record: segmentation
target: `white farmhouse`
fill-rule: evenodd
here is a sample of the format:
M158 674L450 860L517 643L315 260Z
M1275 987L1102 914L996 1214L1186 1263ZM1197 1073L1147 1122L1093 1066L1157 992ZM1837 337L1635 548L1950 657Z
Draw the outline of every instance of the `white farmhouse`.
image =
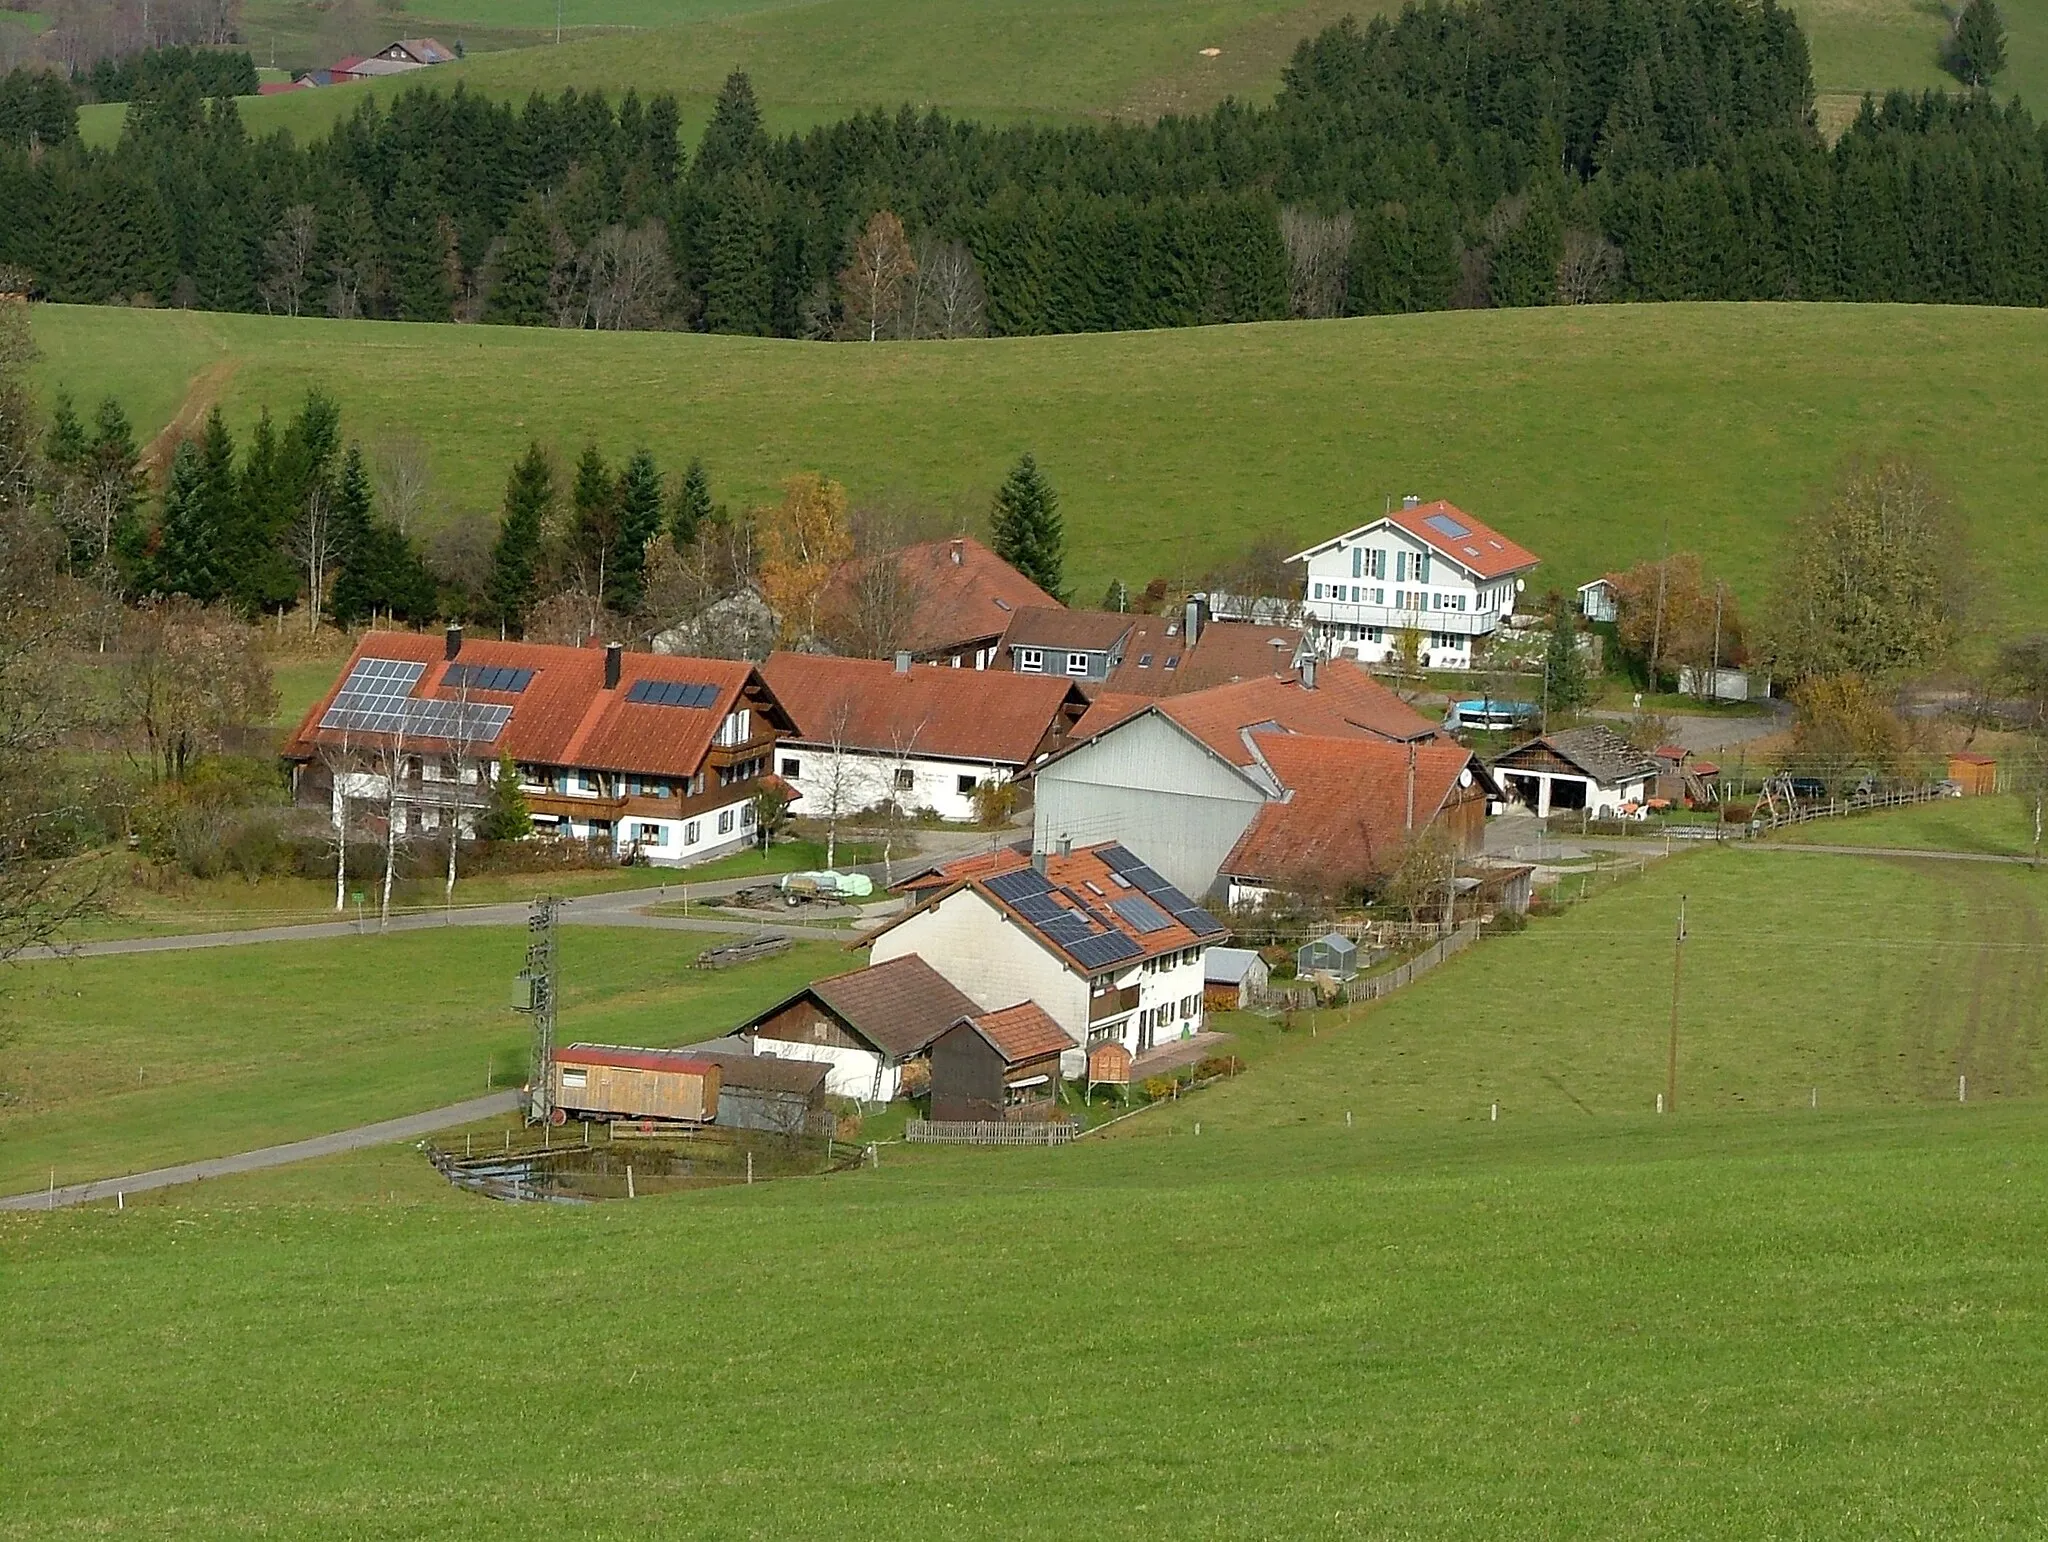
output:
M811 818L834 819L891 804L907 812L930 810L948 821L974 821L980 789L1012 780L1061 747L1089 705L1087 698L1071 680L914 663L906 651L890 661L778 651L760 669L769 689L793 720L794 732L778 743L774 771L801 795L800 812Z
M1035 1001L1076 1043L1062 1058L1062 1074L1080 1076L1088 1050L1113 1039L1136 1055L1201 1031L1204 1023L1204 954L1227 937L1227 929L1122 846L1111 841L1088 848L1031 855L1008 849L947 864L904 885L920 903L866 939L877 965L914 953L988 1012L1022 1000Z
M1536 556L1445 501L1424 503L1411 495L1396 511L1294 555L1290 560L1307 565L1302 609L1327 653L1376 663L1396 651L1402 631L1413 628L1421 635L1420 663L1435 669L1470 668L1477 640L1490 635L1512 615L1526 575L1539 564Z

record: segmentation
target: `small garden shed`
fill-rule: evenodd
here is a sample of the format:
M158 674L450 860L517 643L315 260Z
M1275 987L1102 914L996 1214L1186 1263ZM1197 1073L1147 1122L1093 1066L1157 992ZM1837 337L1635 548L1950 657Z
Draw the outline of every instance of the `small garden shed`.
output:
M1211 946L1203 955L1205 1004L1212 1010L1245 1010L1263 1000L1268 989L1269 969L1257 950Z
M1319 973L1328 973L1341 980L1353 978L1357 971L1358 943L1333 931L1305 944L1297 950L1297 973L1304 977Z

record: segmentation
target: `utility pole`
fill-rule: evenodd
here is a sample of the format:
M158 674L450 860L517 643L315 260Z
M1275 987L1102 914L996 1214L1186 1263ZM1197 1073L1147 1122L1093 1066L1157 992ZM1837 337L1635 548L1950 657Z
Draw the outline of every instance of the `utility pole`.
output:
M528 1123L547 1122L553 1110L551 1075L556 1009L556 929L559 901L551 896L539 896L533 901L528 921L529 937L526 965L520 977L529 986L528 1004L519 1009L533 1014L534 1023L529 1078Z
M1675 1112L1676 1104L1681 987L1683 947L1686 941L1686 895L1681 896L1674 951L1674 966L1667 1060L1667 1083L1665 1099L1665 1112Z

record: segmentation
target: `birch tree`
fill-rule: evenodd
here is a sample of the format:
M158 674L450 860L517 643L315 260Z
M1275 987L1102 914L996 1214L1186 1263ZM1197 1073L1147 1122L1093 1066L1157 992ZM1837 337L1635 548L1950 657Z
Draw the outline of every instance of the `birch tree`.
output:
M380 930L387 930L396 865L401 842L401 830L406 810L401 800L407 756L408 734L402 726L387 734L383 752L383 808L385 820L384 860L379 910Z
M350 731L343 728L338 743L320 746L319 757L329 776L331 787L330 821L335 847L335 910L342 913L346 904L347 856L346 848L349 829L348 788L362 767L362 757Z

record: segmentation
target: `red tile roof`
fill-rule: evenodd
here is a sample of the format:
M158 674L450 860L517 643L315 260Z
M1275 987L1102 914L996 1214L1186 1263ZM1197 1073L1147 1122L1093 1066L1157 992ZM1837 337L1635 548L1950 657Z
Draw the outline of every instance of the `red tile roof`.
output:
M972 1023L1011 1066L1078 1048L1077 1042L1035 1002L1027 1000L1016 1005L972 1018Z
M1287 794L1265 805L1225 859L1220 870L1234 877L1286 882L1312 878L1350 882L1389 872L1398 862L1405 842L1428 826L1460 789L1462 778L1471 771L1475 786L1481 773L1469 751L1452 743L1434 742L1411 746L1358 737L1332 738L1281 733L1255 733L1254 742ZM1411 752L1414 766L1414 824L1408 824L1408 775Z
M1112 909L1114 902L1146 897L1148 890L1124 876L1139 860L1115 841L1044 856L1044 876L1051 888L1050 902L1064 914L1080 916L1091 936L1120 935L1139 950L1109 966L1120 972L1145 958L1168 955L1187 947L1221 941L1229 930L1199 908L1186 920L1171 918L1157 930L1145 931ZM912 917L938 905L963 889L971 889L1057 956L1074 972L1090 977L1104 970L1081 962L1060 942L988 885L990 879L1033 866L1032 856L1010 847L1000 851L963 858L934 870L946 880L936 887L926 876L916 880L915 894L926 896L917 906L889 920L855 944L861 947ZM1185 908L1193 902L1175 890L1169 897ZM1150 890L1162 913L1175 907Z
M1416 712L1354 660L1324 660L1318 667L1313 690L1297 682L1264 677L1168 698L1158 704L1158 709L1231 763L1243 768L1256 760L1245 739L1246 731L1268 725L1291 733L1333 736L1369 735L1386 740L1419 740L1437 736L1438 725Z
M742 704L766 716L770 725L786 733L791 723L753 667L745 662L625 652L618 688L604 689L605 650L482 639L464 641L458 661L462 665L510 667L534 671L525 691L516 694L470 690L470 701L511 706L512 716L497 740L473 748L479 756L508 752L521 763L683 777L697 773L726 715ZM427 667L412 691L414 699L454 699L441 685L449 665L441 636L375 631L363 637L335 683L308 712L282 750L286 759L310 759L322 745L339 745L341 734L318 727L324 714L357 661L368 658L418 662ZM714 686L718 694L708 708L685 708L627 701L633 683L641 679ZM355 743L382 745L382 736L357 732Z
M1105 691L1094 695L1087 711L1070 732L1069 743L1077 743L1092 737L1152 706L1155 698L1149 696Z
M920 664L899 675L891 661L777 652L762 667L763 678L796 725L796 737L813 744L841 743L849 748L896 754L916 753L1025 767L1042 749L1056 747L1087 707L1086 697L1067 679Z
M1001 636L1017 613L1031 607L1057 607L1057 601L975 539L963 536L911 545L894 554L904 579L915 593L916 623L903 645L915 653L930 653L988 643ZM844 617L853 600L855 583L865 563L881 559L865 558L841 566L826 588L818 607L830 633L834 617Z
M1488 580L1536 566L1540 560L1531 552L1446 501L1438 500L1408 508L1396 508L1387 517L1389 521L1460 565ZM1458 537L1428 522L1432 519L1447 520L1467 533Z

